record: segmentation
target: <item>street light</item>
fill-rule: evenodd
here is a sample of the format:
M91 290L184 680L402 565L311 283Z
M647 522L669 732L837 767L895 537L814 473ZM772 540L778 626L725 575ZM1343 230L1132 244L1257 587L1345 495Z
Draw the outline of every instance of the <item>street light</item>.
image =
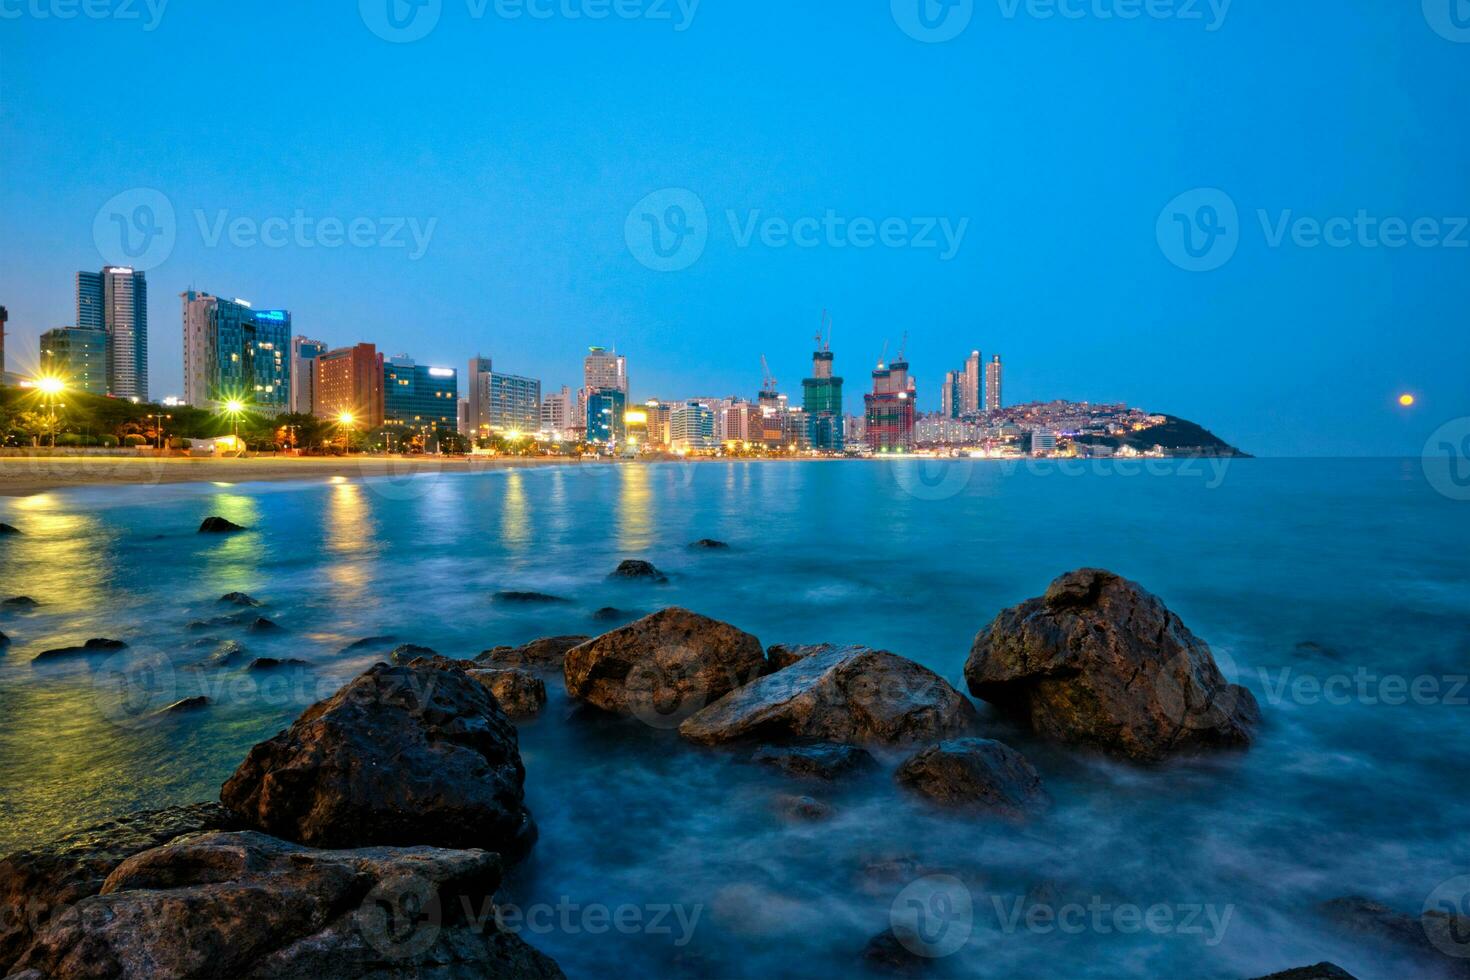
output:
M54 376L42 376L34 379L34 387L40 394L43 402L48 406L48 430L51 436L51 446L54 450L56 443L56 403L65 391L66 385L62 378Z
M157 449L162 451L162 439L163 435L162 424L162 420L171 420L172 414L155 413L147 416L155 422L155 426L157 443Z
M356 420L354 414L349 411L344 411L339 414L337 421L339 426L344 431L344 450L350 456L350 443L351 433Z

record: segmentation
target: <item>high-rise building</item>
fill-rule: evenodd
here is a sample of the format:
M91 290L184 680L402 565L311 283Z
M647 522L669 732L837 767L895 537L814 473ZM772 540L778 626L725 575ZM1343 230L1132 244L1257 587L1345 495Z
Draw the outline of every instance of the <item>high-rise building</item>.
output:
M715 438L714 413L707 405L697 401L689 401L672 408L670 424L672 447L677 451L703 451L713 449L718 445Z
M908 451L914 444L916 389L915 382L908 374L909 364L901 358L886 365L880 362L872 374L873 392L865 396L865 436L868 446L875 452Z
M671 428L672 406L657 399L650 399L643 405L646 416L647 436L650 447L667 450L671 441Z
M559 392L548 396L542 401L540 420L540 430L551 435L555 438L565 438L574 427L575 418L576 398L567 386L563 386Z
M811 449L820 452L842 453L844 449L844 435L842 422L843 406L843 378L833 376L834 356L827 342L819 341L819 347L813 356L813 376L803 380L803 412L805 417L800 428L803 442Z
M488 435L490 426L491 378L493 371L493 362L491 358L478 355L470 359L465 380L468 422L471 429L478 436Z
M492 372L490 384L489 423L493 431L531 433L537 432L540 426L541 404L541 384L539 380L515 375Z
M327 351L316 358L317 369L312 413L325 421L335 420L346 414L352 414L354 428L360 431L375 429L384 424L383 360L372 343L361 343L351 347Z
M148 401L148 336L147 291L145 273L126 267L105 267L100 273L78 272L76 276L77 327L105 330L107 337L106 371L108 392L115 397Z
M297 414L311 414L314 401L316 370L316 359L329 349L324 342L309 339L304 336L297 336L291 340L290 369L290 411Z
M589 348L589 352L584 361L584 384L578 395L582 409L578 416L585 415L590 396L597 391L615 390L621 391L626 399L630 392L627 371L626 357L606 348L594 346Z
M382 385L383 425L403 429L418 435L429 436L453 433L458 431L458 375L456 369L419 365L405 353L384 360L382 370Z
M43 375L62 379L69 388L97 395L107 395L106 364L107 337L105 330L68 326L55 328L44 333L40 336L39 369Z
M986 411L1000 411L1003 407L1003 390L1002 361L1000 355L994 355L987 366L986 375L985 407Z
M953 419L960 417L960 384L963 376L963 372L952 371L946 372L941 390L941 409L940 414L945 418Z
M230 300L190 289L182 294L185 402L198 407L213 407L233 398L249 404L253 410L275 415L291 410L291 314L283 310L256 310L244 300Z
M980 350L974 350L966 360L960 381L960 415L965 416L978 414L982 409L982 391L983 375L982 356Z
M622 444L625 438L626 393L617 389L601 389L592 391L586 396L585 421L587 442L611 449Z

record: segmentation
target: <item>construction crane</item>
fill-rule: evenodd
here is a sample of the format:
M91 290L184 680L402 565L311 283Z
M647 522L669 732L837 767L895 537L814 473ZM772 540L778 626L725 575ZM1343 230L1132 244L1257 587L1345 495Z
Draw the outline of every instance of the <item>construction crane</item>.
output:
M881 356L878 363L878 367L880 370L886 367L887 353L889 341L885 339Z
M828 311L823 309L818 331L815 339L818 352L823 353L831 352L830 341L832 325L832 320Z
M905 330L903 334L900 348L898 353L897 362L902 363L906 363L905 352L906 354L907 340L907 331Z
M773 394L777 393L778 382L771 372L766 356L762 353L761 360L763 379L762 391Z

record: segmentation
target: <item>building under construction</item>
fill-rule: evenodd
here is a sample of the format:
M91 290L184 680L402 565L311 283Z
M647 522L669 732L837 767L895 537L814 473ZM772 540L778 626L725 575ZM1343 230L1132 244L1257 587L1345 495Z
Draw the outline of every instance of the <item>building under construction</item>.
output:
M885 365L881 360L873 373L873 392L865 395L865 436L868 447L874 452L900 452L912 450L915 441L916 391L915 381L909 376L909 365L900 350L899 358Z
M803 412L805 416L806 444L813 451L841 453L845 447L843 420L843 378L833 376L834 357L830 345L830 320L824 310L823 325L826 329L826 337L820 329L816 337L817 348L813 356L813 377L803 379Z

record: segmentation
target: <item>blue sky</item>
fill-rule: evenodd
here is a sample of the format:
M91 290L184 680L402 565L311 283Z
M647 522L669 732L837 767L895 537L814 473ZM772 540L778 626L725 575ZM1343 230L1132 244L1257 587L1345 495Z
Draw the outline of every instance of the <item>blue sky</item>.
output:
M408 29L433 28L406 44L385 40L387 0L324 4L167 2L158 17L142 0L96 0L91 17L67 0L0 0L0 301L10 309L10 362L24 361L41 330L73 321L72 273L102 265L111 210L133 217L142 188L160 192L174 212L172 243L149 273L153 394L181 391L180 291L192 287L292 310L298 331L339 345L361 340L460 368L476 352L552 387L576 383L587 344L614 344L629 357L635 397L757 392L763 352L786 390L797 394L822 308L832 311L837 362L855 412L874 361L904 335L925 408L937 408L939 379L974 347L1006 358L1009 401L1056 397L1126 402L1191 418L1259 454L1418 454L1431 430L1470 411L1470 125L1470 33L1442 2L1216 0L1065 0L1066 18L1047 0L975 0L931 21L958 35L928 44L911 0L854 4L788 0L648 0L536 0L537 18L518 0L431 0ZM645 213L660 227L701 225L667 263L651 247ZM1178 235L1228 231L1201 261L1190 259ZM1297 220L1357 219L1322 244ZM1412 412L1394 405L1406 389L1420 398ZM275 237L299 213L304 231ZM1419 235L1391 234L1395 218Z

